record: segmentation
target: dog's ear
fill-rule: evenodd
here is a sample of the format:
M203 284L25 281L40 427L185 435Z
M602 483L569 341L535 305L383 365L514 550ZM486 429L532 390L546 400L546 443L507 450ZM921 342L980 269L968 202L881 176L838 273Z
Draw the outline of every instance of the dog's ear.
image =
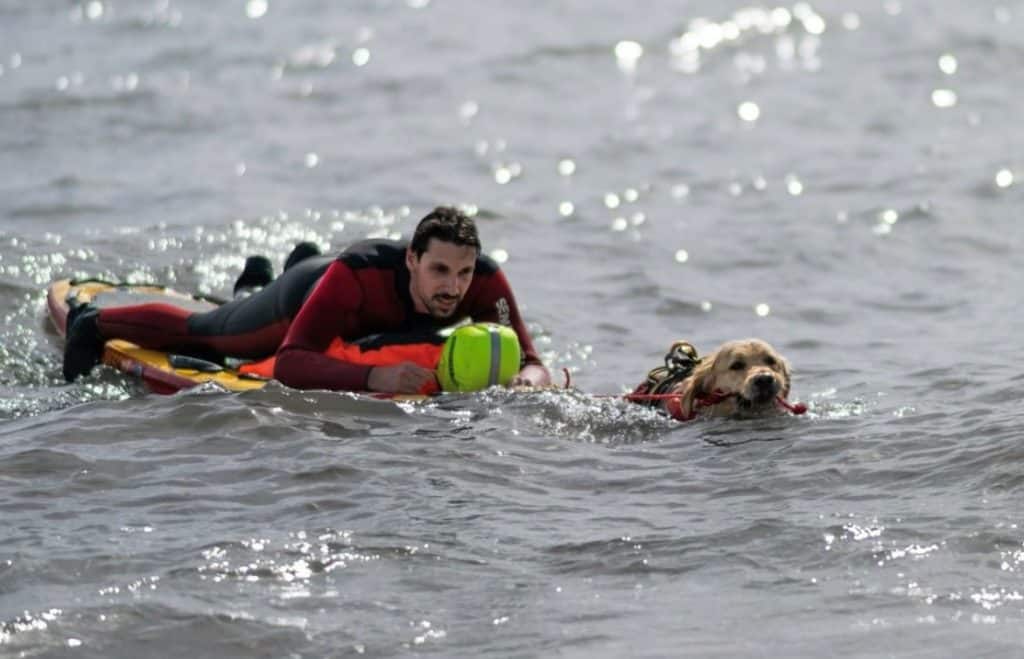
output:
M781 369L782 379L782 388L780 396L784 399L788 399L791 383L791 370L788 361L780 356L777 357Z
M713 389L714 385L713 368L715 355L711 355L704 358L694 369L693 373L681 383L681 407L687 419L695 415L698 400L707 396Z

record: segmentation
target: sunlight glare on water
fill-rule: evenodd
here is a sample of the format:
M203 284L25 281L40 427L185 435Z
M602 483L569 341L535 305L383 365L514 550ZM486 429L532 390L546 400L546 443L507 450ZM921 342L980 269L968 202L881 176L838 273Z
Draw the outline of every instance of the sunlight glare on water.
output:
M269 2L266 0L247 0L245 7L246 15L251 19L258 19L262 18L266 15L269 8Z
M619 67L622 72L627 74L631 74L635 72L639 61L643 54L643 47L638 43L634 41L621 41L616 44L614 51L616 59Z
M1008 656L1022 634L1024 534L1019 524L1020 461L1015 274L1024 268L1019 216L1019 8L1011 4L874 2L714 3L559 3L341 2L83 2L5 4L0 99L0 295L4 303L0 359L0 498L5 542L0 558L0 655L137 657L143 645L195 657L374 655L504 656ZM396 403L348 393L290 389L277 382L237 395L210 384L166 397L147 391L138 378L105 365L70 384L63 379L63 341L49 317L46 286L66 277L151 281L228 300L248 256L266 255L278 277L297 242L312 242L328 257L364 238L409 239L419 219L438 205L454 205L475 219L483 247L510 284L520 316L556 387L537 391L496 389ZM808 412L677 421L623 396L662 372L673 341L688 341L707 359L722 342L750 336L769 341L791 370L788 401L807 403ZM679 364L665 401L681 401L689 385Z

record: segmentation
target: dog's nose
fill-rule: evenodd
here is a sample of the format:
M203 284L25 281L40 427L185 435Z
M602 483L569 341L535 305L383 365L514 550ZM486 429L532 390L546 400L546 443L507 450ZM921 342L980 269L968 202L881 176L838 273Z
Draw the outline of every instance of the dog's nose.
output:
M770 374L766 373L762 373L755 376L752 382L759 392L773 392L775 385L775 378Z

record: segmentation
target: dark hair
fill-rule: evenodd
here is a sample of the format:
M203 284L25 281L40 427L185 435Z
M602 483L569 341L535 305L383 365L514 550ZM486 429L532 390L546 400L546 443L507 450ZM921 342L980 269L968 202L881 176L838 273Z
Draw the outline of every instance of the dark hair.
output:
M474 220L463 212L453 207L439 206L421 219L416 228L410 243L410 249L420 258L427 249L429 242L432 238L457 245L474 247L478 252L482 249Z

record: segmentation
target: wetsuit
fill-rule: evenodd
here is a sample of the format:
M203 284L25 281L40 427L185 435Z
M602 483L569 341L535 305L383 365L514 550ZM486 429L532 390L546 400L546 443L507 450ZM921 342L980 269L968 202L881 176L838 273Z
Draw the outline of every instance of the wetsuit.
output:
M166 303L154 303L101 309L98 318L98 327L102 337L125 339L146 348L191 354L217 360L225 356L256 359L274 354L286 334L291 321L298 312L309 292L335 259L331 256L315 256L298 263L262 289L251 295L234 299L208 312L195 312Z
M260 291L248 297L237 299L209 312L196 313L159 303L101 310L97 323L102 336L122 338L148 348L212 356L259 358L277 354L274 376L289 387L365 391L372 366L340 361L324 354L335 338L351 342L375 334L425 332L468 317L477 322L496 322L511 326L518 336L526 364L541 364L504 275L492 258L478 255L472 282L452 315L442 321L416 311L409 291L410 275L405 262L407 242L368 240L353 244L337 257L310 257L293 266Z

